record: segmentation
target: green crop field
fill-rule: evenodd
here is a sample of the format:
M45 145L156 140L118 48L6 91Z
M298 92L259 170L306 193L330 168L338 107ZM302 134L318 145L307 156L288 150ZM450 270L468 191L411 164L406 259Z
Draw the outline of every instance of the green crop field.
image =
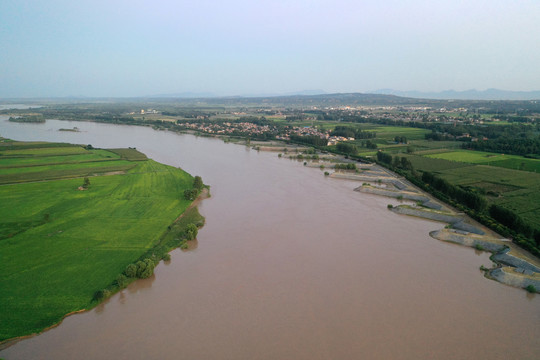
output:
M443 141L421 140L413 140L409 141L409 145L413 146L416 150L421 151L425 151L446 149L447 152L450 149L456 149L461 148L461 143L456 141Z
M35 141L21 142L13 140L0 137L0 147L5 150L24 149L48 148L57 147L74 147L74 145L66 143L56 143L39 141Z
M540 160L536 159L530 159L516 156L515 158L510 158L503 160L497 162L491 165L505 168L512 169L527 171L531 172L540 173Z
M358 155L360 156L369 157L375 157L377 153L378 152L370 149L360 148L359 147L359 151Z
M456 151L434 152L397 155L408 158L416 171L429 171L445 179L451 183L478 192L484 196L488 202L503 206L513 211L520 216L529 224L540 230L540 172L540 160L530 159L519 156L460 150Z
M87 150L80 147L81 162L70 156L71 164L21 167L9 168L6 162L2 171L6 171L17 181L36 178L26 169L47 168L36 174L48 174L53 178L56 171L68 178L49 181L14 183L0 185L0 198L3 205L0 209L0 341L36 332L57 322L67 313L91 307L95 292L110 285L129 263L133 263L158 243L170 224L192 203L184 199L183 191L192 187L193 177L181 170L148 160L134 162L120 159L118 155L104 150ZM90 184L87 190L79 189L87 172L103 168L115 175L89 177ZM37 148L20 154L22 160L31 154L45 161L56 162L39 152ZM91 157L110 159L92 163ZM66 147L66 153L73 154L73 148ZM130 151L130 156L145 157ZM56 150L51 153L51 157L58 156Z
M22 167L42 165L50 165L59 164L76 163L100 161L116 160L120 158L118 155L108 152L106 156L95 150L86 154L57 156L37 157L0 157L0 168L7 168Z
M454 169L472 166L469 164L452 161L440 159L436 159L428 157L411 154L401 154L401 156L405 157L410 160L414 168L418 170L433 172L437 173L438 172L450 169Z
M146 155L137 151L136 149L130 148L128 149L109 149L109 151L123 158L124 159L132 161L145 160L147 159Z
M540 172L540 160L536 159L531 159L520 156L477 151L460 150L458 151L451 151L424 155L428 157L447 160L475 164L482 164L511 169L521 170L535 172Z
M88 152L86 149L80 146L72 146L70 147L55 147L51 148L47 147L25 148L9 150L10 149L3 150L2 153L3 157L11 157L34 156L42 156L65 155L71 155L84 154Z
M430 133L430 130L409 127L387 126L374 126L366 131L374 131L377 135L377 139L380 139L392 141L397 136L403 136L407 138L407 140L417 140L424 139L426 133Z
M86 162L70 164L64 164L41 166L6 168L0 168L0 184L5 184L21 182L26 182L48 180L67 178L91 176L98 174L104 174L121 171L122 172L130 169L135 166L132 162L124 161L106 161L102 162Z
M429 157L461 162L472 163L480 163L485 164L497 161L504 160L506 156L503 154L491 153L487 152L475 151L459 150L457 151L452 151L444 153L435 154L427 155Z
M492 166L482 165L471 165L452 169L447 169L438 171L439 175L449 181L450 183L476 189L486 193L486 198L490 203L494 203L505 207L514 211L530 224L540 230L540 174Z
M378 144L378 149L380 149L386 152L393 154L406 153L407 151L408 145L401 144L397 144L385 145Z

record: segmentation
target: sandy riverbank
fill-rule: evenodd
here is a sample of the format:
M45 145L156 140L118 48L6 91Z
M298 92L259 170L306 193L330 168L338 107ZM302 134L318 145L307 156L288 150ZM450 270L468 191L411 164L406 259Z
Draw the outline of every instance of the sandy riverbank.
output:
M405 215L414 216L445 223L447 228L431 232L430 236L438 240L451 242L493 253L492 260L495 264L494 269L486 269L486 277L493 279L505 284L517 287L524 288L531 285L540 290L540 260L531 255L511 242L470 218L465 214L457 211L435 199L430 195L415 187L406 180L402 179L385 169L381 169L374 175L365 173L357 175L339 175L335 177L344 177L348 179L358 178L359 181L368 182L355 189L356 191L401 199L416 201L416 205L401 205L389 208L393 212ZM384 187L372 185L383 183ZM379 166L374 164L374 168Z
M357 171L337 170L330 174L330 178L358 181L363 184L353 190L359 192L373 194L403 200L412 201L416 204L404 204L396 206L389 206L390 210L399 214L413 216L445 223L445 228L429 233L432 238L471 247L477 250L494 253L491 259L494 263L494 268L485 270L486 277L508 285L523 288L531 285L540 291L540 260L488 228L472 219L465 214L456 210L413 185L407 180L376 164L361 164ZM269 151L283 150L283 146L274 143L270 146L259 146L256 150ZM332 161L350 162L350 160L332 154ZM320 164L332 165L323 161L318 161L315 166L320 166ZM307 166L314 166L311 161L307 160Z

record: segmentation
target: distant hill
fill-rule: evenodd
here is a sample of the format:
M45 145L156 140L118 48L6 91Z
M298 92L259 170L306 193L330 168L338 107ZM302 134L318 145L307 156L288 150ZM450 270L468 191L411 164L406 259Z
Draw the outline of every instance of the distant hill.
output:
M490 109L497 111L508 111L518 109L533 109L540 112L540 101L522 100L462 100L418 98L384 94L346 93L336 93L334 94L304 95L245 97L240 96L187 98L174 97L152 98L133 98L132 101L148 101L156 104L170 103L183 104L183 106L209 106L240 107L244 106L253 107L258 107L307 108L327 108L367 106L407 106L441 108L452 107L450 108L468 107Z
M350 93L339 93L335 94L299 95L266 96L252 97L242 97L238 96L226 97L198 98L189 99L185 98L176 100L184 102L193 102L211 104L217 105L217 104L229 106L246 105L254 106L259 105L288 106L295 107L297 106L304 107L320 106L329 107L367 105L397 105L426 104L425 100L400 97L392 95L376 94Z
M180 93L176 93L160 94L146 96L146 98L208 98L215 97L217 96L213 93L209 92L184 92Z
M439 92L402 91L390 89L382 89L371 92L373 93L378 94L394 95L406 97L428 99L437 99L478 100L540 100L540 91L511 91L495 89L488 89L480 91L474 89L463 91L448 90Z
M459 108L463 107L500 112L512 112L525 109L535 112L540 112L540 95L538 101L530 100L517 100L513 99L499 100L459 99L464 92L456 92L451 91L438 93L440 98L434 98L434 94L415 92L409 97L399 96L395 94L369 93L343 93L308 95L291 95L247 97L239 96L231 96L225 97L209 96L205 93L166 94L154 96L140 97L110 98L95 98L75 99L61 98L39 99L40 104L66 103L71 104L81 103L128 104L126 112L133 103L142 108L156 108L163 105L171 106L208 107L267 107L313 109L352 107L364 106L377 107L383 106L404 107L426 107L434 109L441 108ZM381 90L378 92L390 92L394 90ZM0 109L4 114L7 110ZM523 92L532 94L535 92ZM23 102L14 102L20 104Z
M319 95L327 93L323 90L316 89L318 90L306 90L283 93L260 93L242 94L235 96L230 96L228 97L243 98L254 98L273 97L284 96L307 95ZM220 98L224 97L211 92L183 92L181 93L171 93L159 94L144 96L146 98L188 98L192 99L197 98Z

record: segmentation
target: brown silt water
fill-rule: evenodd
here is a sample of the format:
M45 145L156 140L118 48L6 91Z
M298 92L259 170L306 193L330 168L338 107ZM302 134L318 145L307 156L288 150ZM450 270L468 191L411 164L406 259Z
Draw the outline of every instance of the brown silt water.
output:
M0 358L12 359L380 359L538 359L540 355L540 297L484 278L478 267L490 267L489 254L432 239L427 233L442 228L444 224L396 214L386 210L387 203L397 204L395 200L352 191L359 183L325 177L319 169L303 167L301 163L214 139L154 131L148 128L50 121L43 125L15 124L0 120L1 136L22 140L41 140L91 144L97 147L135 147L157 161L181 167L211 186L211 197L200 204L199 209L207 220L189 251L174 250L171 262L159 264L153 278L137 281L92 311L67 317L60 326L18 343L0 352ZM82 132L57 132L57 128L78 126Z

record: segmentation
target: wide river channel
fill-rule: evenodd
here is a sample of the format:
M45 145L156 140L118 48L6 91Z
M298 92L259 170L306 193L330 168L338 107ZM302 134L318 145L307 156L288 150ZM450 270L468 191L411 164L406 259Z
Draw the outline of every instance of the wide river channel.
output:
M540 297L484 278L479 266L491 266L489 254L431 239L428 232L442 228L444 224L396 214L387 210L387 203L397 204L396 200L352 191L360 183L325 177L320 169L304 167L301 163L212 138L197 137L139 127L49 120L44 124L17 124L0 117L0 136L19 140L39 140L89 144L101 148L135 147L157 161L182 168L211 186L211 198L204 200L198 209L206 218L206 225L199 231L198 240L189 251L174 250L171 262L158 264L153 278L137 281L92 311L67 317L60 326L15 344L0 352L0 357L8 359L269 359L540 359ZM80 132L64 132L57 129L79 127Z

